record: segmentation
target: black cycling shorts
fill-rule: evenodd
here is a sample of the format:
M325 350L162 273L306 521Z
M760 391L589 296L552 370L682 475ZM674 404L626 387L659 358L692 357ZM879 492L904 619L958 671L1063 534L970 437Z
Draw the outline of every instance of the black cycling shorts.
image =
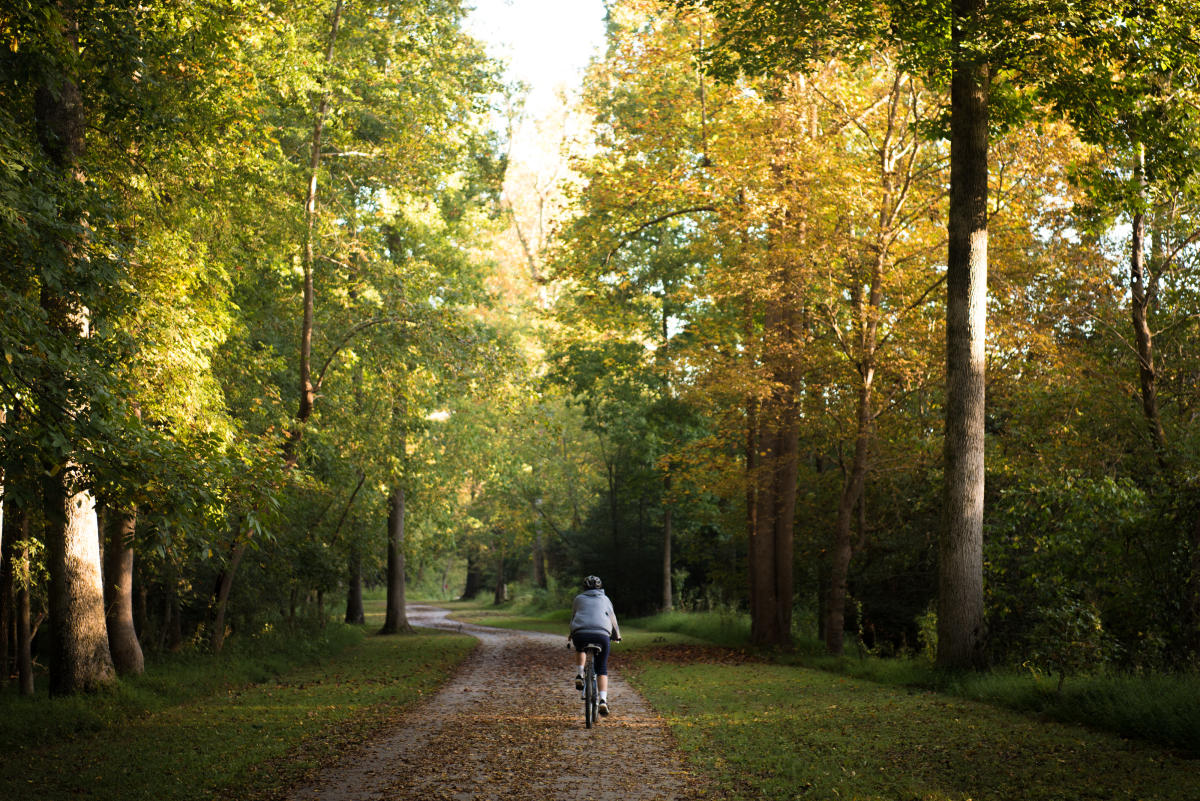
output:
M610 648L610 639L609 635L591 632L575 632L570 636L577 651L582 652L587 644L595 644L601 646L601 651L595 656L595 673L600 676L607 676L607 660Z

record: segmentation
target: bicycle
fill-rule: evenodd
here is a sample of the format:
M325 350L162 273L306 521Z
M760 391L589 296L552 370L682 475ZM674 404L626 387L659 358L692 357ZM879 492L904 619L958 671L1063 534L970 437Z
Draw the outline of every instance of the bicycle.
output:
M584 672L584 709L585 727L590 729L599 717L599 696L594 662L595 658L602 650L599 645L588 643L584 649L586 654Z
M584 646L585 659L583 679L583 684L585 715L585 726L590 729L600 718L599 706L600 704L597 675L595 671L595 659L602 650L600 646L590 642ZM572 644L572 640L569 636L566 644L569 649ZM620 638L614 638L610 641L614 643L620 642Z

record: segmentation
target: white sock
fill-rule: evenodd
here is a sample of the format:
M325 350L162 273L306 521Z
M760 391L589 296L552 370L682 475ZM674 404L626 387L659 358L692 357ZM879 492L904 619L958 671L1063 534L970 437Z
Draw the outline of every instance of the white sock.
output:
M607 691L600 691L599 694L599 700L602 701L606 701L607 695Z
M584 669L580 668L577 671L577 677L582 678L583 676L583 670Z

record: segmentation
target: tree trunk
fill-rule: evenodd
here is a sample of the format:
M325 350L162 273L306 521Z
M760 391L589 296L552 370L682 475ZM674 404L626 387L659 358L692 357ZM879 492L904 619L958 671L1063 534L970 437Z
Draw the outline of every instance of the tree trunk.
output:
M10 658L8 651L10 644L13 650L11 657L18 678L19 690L22 695L34 695L31 644L30 596L29 582L31 571L28 543L30 532L30 517L26 508L13 503L10 499L5 505L5 517L3 521L3 548L7 571L6 581L9 604L4 611L5 618L3 680L8 681ZM15 475L10 469L9 475Z
M93 499L88 492L71 492L66 488L64 472L42 478L47 558L50 575L49 606L52 628L50 691L56 695L95 690L113 681L115 677L106 628L98 526Z
M543 538L540 522L536 522L535 538L533 546L533 564L535 585L542 589L546 589L548 585L547 578Z
M360 551L356 547L350 555L349 566L349 584L345 622L354 625L365 625L365 613L363 601L362 582L362 560Z
M412 631L406 616L406 586L404 549L405 523L405 489L396 485L391 496L388 523L387 598L385 623L379 634L394 634Z
M316 394L311 373L311 357L315 302L314 279L315 248L313 243L318 191L318 184L324 123L329 109L330 92L326 86L316 105L310 146L309 167L304 218L305 224L302 254L303 276L302 326L299 368L300 402L293 426L285 446L285 459L290 467L299 460L299 446L304 427L312 415ZM325 66L332 65L343 0L336 0L330 19L330 30L325 57Z
M133 576L134 554L132 544L136 529L136 513L112 510L106 516L107 542L104 553L105 602L108 637L114 666L120 675L140 675L144 670L144 659L134 623L133 606Z
M1166 438L1159 413L1156 384L1157 373L1155 363L1151 328L1149 324L1149 308L1152 301L1145 262L1145 213L1139 209L1133 216L1130 266L1131 314L1135 337L1143 415L1160 467L1166 467ZM1139 148L1138 160L1134 170L1138 178L1144 185L1144 148Z
M42 482L45 517L45 540L50 578L49 606L52 625L50 690L57 695L95 689L115 679L105 630L99 540L93 500L87 492L76 492L69 483L73 476L69 443L65 453L47 457ZM34 129L44 153L60 175L65 187L73 185L81 198L87 192L79 160L85 149L86 114L79 85L69 66L49 65L34 93ZM72 284L57 285L47 282L41 288L41 302L49 328L63 340L64 346L75 344L87 335L86 311ZM55 395L62 376L46 375L38 388L43 415L62 407ZM82 205L66 191L59 211L64 227L81 230ZM78 49L78 28L72 7L61 6L61 33L65 45L73 52ZM81 233L57 243L65 264L81 260L84 242Z
M776 590L775 629L778 638L774 644L785 646L790 645L792 639L791 635L794 597L794 527L797 492L799 430L796 407L793 396L785 405L787 418L780 434L779 463L776 476L777 485L775 491L776 500L774 541L775 581Z
M786 645L790 643L793 596L793 540L798 462L798 426L794 384L790 362L793 355L786 351L772 355L778 362L773 372L778 387L757 411L758 443L754 446L755 472L752 476L754 505L752 538L750 544L752 641L761 645ZM786 349L796 345L796 313L783 301L768 313L763 327Z
M13 626L15 605L14 584L14 557L16 532L11 522L6 526L3 512L6 505L11 516L14 510L11 503L0 502L0 685L7 684L11 675L12 654L10 652L10 644L13 638ZM0 422L4 419L0 410Z
M947 375L945 448L945 521L939 547L938 666L949 668L981 667L984 636L982 554L985 472L985 343L986 321L989 65L971 54L964 25L975 22L983 10L983 0L954 0L950 130L950 179L947 278Z
M505 563L505 550L502 542L498 549L497 572L493 595L493 601L494 605L500 605L507 599L506 586Z
M213 653L220 653L226 636L225 623L228 601L236 572L247 547L247 540L241 539L233 547L228 565L219 573L216 588L212 620L213 624L210 642Z
M849 568L854 549L852 533L854 512L863 494L871 436L872 417L871 404L871 384L873 377L873 368L867 366L864 381L859 388L856 438L853 459L845 480L840 498L831 555L829 594L825 610L828 618L824 627L826 647L829 654L842 655L844 647L844 627Z
M467 556L467 567L465 585L460 600L471 600L477 597L483 586L483 575L479 555L475 550L470 550Z
M775 505L775 483L774 476L778 459L777 422L772 419L773 411L764 403L758 414L758 440L754 446L757 457L757 469L751 480L755 485L754 496L755 505L750 545L751 623L751 640L757 645L777 644L781 634L776 628L775 610L778 603L775 580L774 515Z
M20 694L27 696L33 696L35 689L33 673L30 589L26 580L17 585L16 600L16 660ZM21 550L18 559L21 575L28 577L31 572L31 560L28 546L24 545ZM25 517L21 527L24 533L23 539L28 540L29 519Z
M663 612L670 612L673 608L672 564L673 507L669 497L672 489L672 478L669 471L664 478L664 500L663 537L662 570L662 599L661 608Z

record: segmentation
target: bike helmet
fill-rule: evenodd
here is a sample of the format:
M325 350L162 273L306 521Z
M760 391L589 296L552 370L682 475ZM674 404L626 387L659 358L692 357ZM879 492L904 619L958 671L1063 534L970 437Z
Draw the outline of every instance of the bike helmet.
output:
M602 588L602 583L600 578L590 574L584 581L584 585L585 589L598 589Z

